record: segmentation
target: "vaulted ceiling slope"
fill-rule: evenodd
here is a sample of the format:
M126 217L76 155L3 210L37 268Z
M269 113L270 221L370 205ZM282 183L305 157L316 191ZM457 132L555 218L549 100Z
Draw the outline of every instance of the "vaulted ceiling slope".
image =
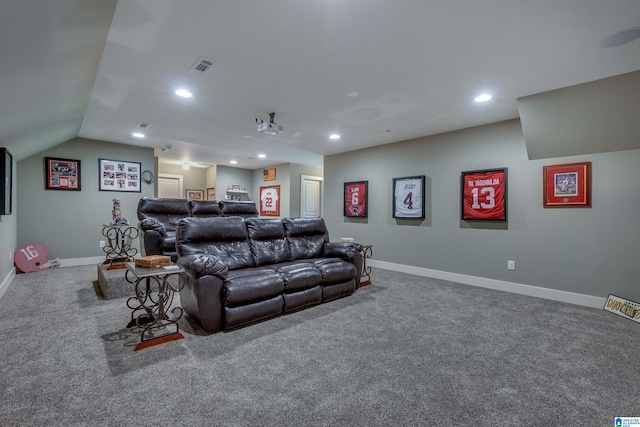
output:
M76 136L153 147L161 162L223 164L236 159L237 166L252 169L283 162L321 165L323 156L519 117L517 98L640 70L640 40L612 48L599 47L602 40L619 31L640 26L640 2L636 0L573 0L551 1L509 0L352 0L348 1L326 0L122 0L118 2L99 0L31 0L3 2L0 12L0 79L2 83L0 145L11 147L17 160ZM256 119L268 121L271 112L285 131L278 135L258 134ZM205 73L191 70L202 58L212 64ZM483 91L494 97L482 105L472 100ZM178 88L188 89L194 95L187 99L174 95ZM144 138L131 137L143 122ZM342 135L337 141L328 138L332 132Z
M0 146L8 147L17 161L78 136L89 101L116 5L116 0L71 1L67 0L34 0L18 1L4 0L0 7Z

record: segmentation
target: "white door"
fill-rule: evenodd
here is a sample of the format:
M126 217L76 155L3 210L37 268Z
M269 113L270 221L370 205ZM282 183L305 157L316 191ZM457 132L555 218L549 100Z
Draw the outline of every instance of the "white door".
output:
M321 199L323 178L320 177L301 175L301 217L316 217L321 216Z
M158 179L158 198L185 198L183 194L183 177L179 175L159 174Z

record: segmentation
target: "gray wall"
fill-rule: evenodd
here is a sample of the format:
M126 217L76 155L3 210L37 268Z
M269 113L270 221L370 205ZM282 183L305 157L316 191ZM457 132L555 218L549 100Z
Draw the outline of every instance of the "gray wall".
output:
M324 177L324 172L322 167L315 167L297 164L291 164L290 171L290 177L289 181L290 187L290 217L298 217L301 215L300 210L300 206L301 202L300 198L301 194L301 176L306 175Z
M374 245L373 259L388 262L603 297L611 293L634 300L640 300L640 264L637 257L640 252L640 196L640 150L634 150L529 161L519 120L505 122L325 157L325 218L333 240L343 237L353 237L360 243ZM466 222L460 221L460 173L464 171L508 167L508 221L506 225ZM543 209L542 204L542 166L579 161L592 161L592 208L570 209ZM426 218L423 222L392 219L392 178L426 174ZM343 217L343 183L357 180L369 180L369 217L365 219L350 219ZM516 271L506 270L507 258L516 261Z
M277 165L271 166L253 171L253 200L255 200L260 210L260 187L280 185L280 191L279 195L280 205L280 216L270 216L270 218L279 218L290 217L290 173L291 164L279 164ZM276 179L271 181L264 181L264 176L263 171L270 168L276 168Z
M102 235L102 225L111 222L112 198L119 198L122 206L121 213L132 224L137 224L136 210L139 199L144 196L153 197L154 191L152 185L142 183L142 192L118 192L98 190L98 158L117 160L142 162L142 170L154 170L154 162L153 149L93 140L76 138L67 142L18 162L17 211L20 212L17 227L17 247L30 243L39 243L49 248L50 252L49 259L58 257L65 259L104 256L104 252L99 246L99 240L106 240ZM45 190L44 161L45 156L81 160L81 191Z
M253 192L253 170L223 166L217 165L216 182L216 196L218 200L224 200L225 198L227 186L238 185L242 188L246 188L248 193L242 196L242 200L253 200L252 196Z
M198 168L192 167L188 170L184 170L181 165L173 165L160 163L158 167L159 174L164 174L179 175L183 177L183 191L182 198L186 198L186 190L203 190L206 199L206 184L207 169L203 168Z

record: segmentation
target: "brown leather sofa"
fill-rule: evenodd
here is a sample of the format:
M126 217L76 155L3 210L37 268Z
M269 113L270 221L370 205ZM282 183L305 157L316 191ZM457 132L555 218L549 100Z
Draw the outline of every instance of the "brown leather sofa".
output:
M236 328L352 294L359 286L363 262L360 243L331 242L323 218L289 218L281 219L217 217L204 218L188 217L178 221L176 229L176 247L179 257L177 262L186 272L187 280L180 292L181 305L185 313L210 332Z
M181 199L159 198L140 198L137 210L137 215L139 222L142 255L162 255L171 256L173 262L178 258L175 246L175 230L177 222L181 219L187 217L212 217L225 216L258 217L258 212L254 201L201 201Z

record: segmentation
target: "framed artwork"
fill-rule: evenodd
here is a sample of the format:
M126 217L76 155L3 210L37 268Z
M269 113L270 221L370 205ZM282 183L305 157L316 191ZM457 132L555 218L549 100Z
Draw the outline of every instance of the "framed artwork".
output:
M276 180L276 168L271 168L263 170L263 180L266 181Z
M499 169L492 169L461 172L461 216L462 220L507 221L507 168L501 168Z
M205 200L204 197L204 190L186 189L185 191L186 199L191 200Z
M81 191L81 164L80 160L62 159L59 158L45 157L45 189Z
M2 194L0 198L0 215L10 215L12 212L12 177L13 173L12 166L12 154L5 148L0 148L0 187Z
M260 215L265 216L280 216L280 202L279 197L280 189L280 185L270 186L260 187Z
M368 193L368 181L358 181L356 182L348 182L344 183L344 211L343 215L347 217L367 217Z
M566 207L591 207L591 162L575 163L543 166L543 208Z
M132 162L103 159L99 159L99 191L139 192L141 192L141 162Z
M393 178L393 218L414 218L425 219L424 201L425 195L425 175L417 176L397 178Z
M215 188L207 188L207 200L211 200L211 201L215 200Z

